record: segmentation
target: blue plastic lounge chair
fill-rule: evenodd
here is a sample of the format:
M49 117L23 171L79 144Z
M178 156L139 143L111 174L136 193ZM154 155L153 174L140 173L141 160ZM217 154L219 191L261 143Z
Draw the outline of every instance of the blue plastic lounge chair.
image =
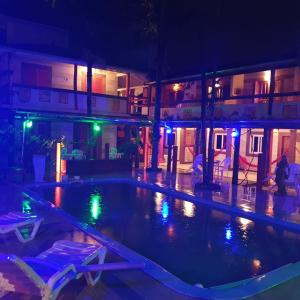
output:
M22 259L14 255L0 255L0 291L5 292L12 292L34 296L41 296L43 300L52 300L56 298L61 290L70 280L80 278L83 274L86 280L89 285L95 285L99 279L102 271L110 270L135 269L145 267L141 264L119 263L113 263L103 264L107 250L104 246L73 242L62 240L54 243L51 248L35 257L24 258Z
M43 218L36 215L22 213L20 212L11 212L7 214L0 216L0 233L4 234L14 231L19 241L23 243L30 241L34 238L38 230L40 225L43 220ZM29 227L27 226L31 226L33 227L30 235L26 238L22 235L20 230L25 227Z

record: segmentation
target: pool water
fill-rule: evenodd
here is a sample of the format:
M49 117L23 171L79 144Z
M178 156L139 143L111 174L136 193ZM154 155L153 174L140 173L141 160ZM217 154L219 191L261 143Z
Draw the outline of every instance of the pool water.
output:
M186 282L192 284L200 283L208 287L249 278L272 270L285 264L300 260L300 234L295 233L227 214L179 199L171 198L163 194L121 183L115 184L110 183L97 186L87 185L81 185L64 187L46 188L38 191L44 198L70 213L81 221L91 225L104 234L132 249L144 256L156 262L167 270Z

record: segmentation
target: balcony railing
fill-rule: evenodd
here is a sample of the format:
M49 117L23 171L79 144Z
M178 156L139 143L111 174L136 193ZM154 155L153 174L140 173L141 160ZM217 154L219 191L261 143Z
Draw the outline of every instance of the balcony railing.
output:
M52 88L36 87L20 85L13 85L11 88L6 90L6 93L2 91L3 96L0 105L7 108L28 110L37 111L58 112L62 113L87 114L87 93L85 92L76 91ZM92 94L92 115L129 116L128 107L128 98L110 95Z
M144 97L134 96L130 96L129 99L128 104L129 102L129 113L132 115L147 116L149 115L149 111L148 98Z
M248 95L217 98L215 100L214 119L217 120L262 120L271 119L275 120L300 119L300 92L281 92L282 93ZM201 119L201 100L194 100L192 101L182 101L175 106L177 107L163 108L161 110L161 119L180 119L182 120ZM154 112L151 107L151 112Z

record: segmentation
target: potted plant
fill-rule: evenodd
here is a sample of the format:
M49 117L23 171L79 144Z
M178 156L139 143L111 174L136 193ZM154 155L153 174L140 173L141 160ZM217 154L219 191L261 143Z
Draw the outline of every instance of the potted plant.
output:
M32 155L33 171L34 169L35 182L43 182L44 180L46 165L46 158L49 157L54 146L55 142L55 140L42 138L41 136L35 135L31 135L27 141L26 142L26 150Z

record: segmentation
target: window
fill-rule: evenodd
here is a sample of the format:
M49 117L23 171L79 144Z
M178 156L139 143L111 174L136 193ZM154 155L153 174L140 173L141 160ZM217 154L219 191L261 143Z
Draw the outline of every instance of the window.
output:
M215 150L222 150L226 149L226 139L227 137L225 133L221 134L215 134Z
M250 138L250 147L249 152L252 154L257 154L262 153L263 136L261 135L251 135Z
M254 93L257 94L268 94L269 92L269 82L267 81L255 81ZM255 98L254 101L256 103L265 103L269 100L266 98Z

